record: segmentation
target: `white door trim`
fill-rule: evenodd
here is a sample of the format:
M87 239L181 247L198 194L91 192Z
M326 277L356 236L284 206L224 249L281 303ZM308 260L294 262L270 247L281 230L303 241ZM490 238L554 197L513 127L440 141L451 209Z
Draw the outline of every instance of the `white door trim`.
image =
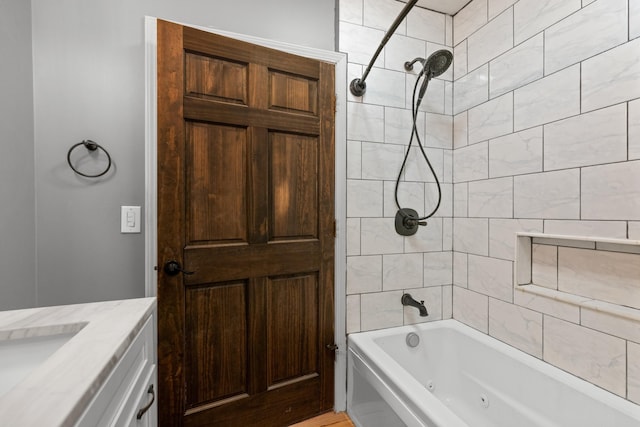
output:
M338 411L346 411L346 245L346 180L347 90L347 59L345 54L301 46L203 27L179 23L209 32L298 55L332 63L335 65L336 114L335 119L335 216L337 224L337 232L335 244L335 338L338 349L336 353L334 409ZM157 284L157 117L156 67L157 33L157 17L145 17L145 207L145 296L156 296Z

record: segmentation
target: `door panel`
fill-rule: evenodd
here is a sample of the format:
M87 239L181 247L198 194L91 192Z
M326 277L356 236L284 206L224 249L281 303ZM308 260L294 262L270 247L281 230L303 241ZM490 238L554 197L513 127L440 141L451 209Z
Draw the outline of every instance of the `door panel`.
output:
M158 249L160 266L171 259L180 262L189 274L168 275L159 268L158 301L160 317L158 323L160 388L159 392L160 424L168 426L284 426L325 411L333 407L333 345L334 149L333 131L334 109L333 65L327 64L158 20Z
M187 197L189 230L188 242L192 244L205 241L230 242L228 241L244 242L248 241L247 218L246 182L247 172L246 162L247 150L247 129L235 127L210 124L187 122L188 177L187 181L188 189Z
M317 187L318 179L318 138L273 132L270 136L270 178L272 199L271 224L271 240L290 238L318 238L318 196Z

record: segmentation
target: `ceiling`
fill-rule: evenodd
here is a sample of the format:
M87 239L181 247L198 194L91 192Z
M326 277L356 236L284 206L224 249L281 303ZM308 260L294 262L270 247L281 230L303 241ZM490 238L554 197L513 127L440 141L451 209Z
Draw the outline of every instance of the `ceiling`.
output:
M470 0L418 0L417 6L443 13L450 15L454 15L466 5ZM408 0L398 0L406 3Z

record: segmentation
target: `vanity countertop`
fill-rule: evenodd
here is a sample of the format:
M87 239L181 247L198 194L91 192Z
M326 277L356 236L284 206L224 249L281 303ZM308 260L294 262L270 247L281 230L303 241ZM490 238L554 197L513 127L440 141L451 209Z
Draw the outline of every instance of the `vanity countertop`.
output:
M77 332L74 336L20 382L0 398L0 424L4 426L20 427L45 426L73 426L83 413L85 408L91 401L155 308L156 298L135 299L17 310L0 312L0 340L52 335Z

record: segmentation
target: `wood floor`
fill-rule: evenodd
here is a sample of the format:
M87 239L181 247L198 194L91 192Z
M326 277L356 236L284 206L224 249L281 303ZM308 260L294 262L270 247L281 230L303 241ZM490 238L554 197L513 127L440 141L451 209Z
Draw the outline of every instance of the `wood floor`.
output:
M289 427L355 427L351 421L346 413L342 412L338 413L330 412L314 418L295 424Z

